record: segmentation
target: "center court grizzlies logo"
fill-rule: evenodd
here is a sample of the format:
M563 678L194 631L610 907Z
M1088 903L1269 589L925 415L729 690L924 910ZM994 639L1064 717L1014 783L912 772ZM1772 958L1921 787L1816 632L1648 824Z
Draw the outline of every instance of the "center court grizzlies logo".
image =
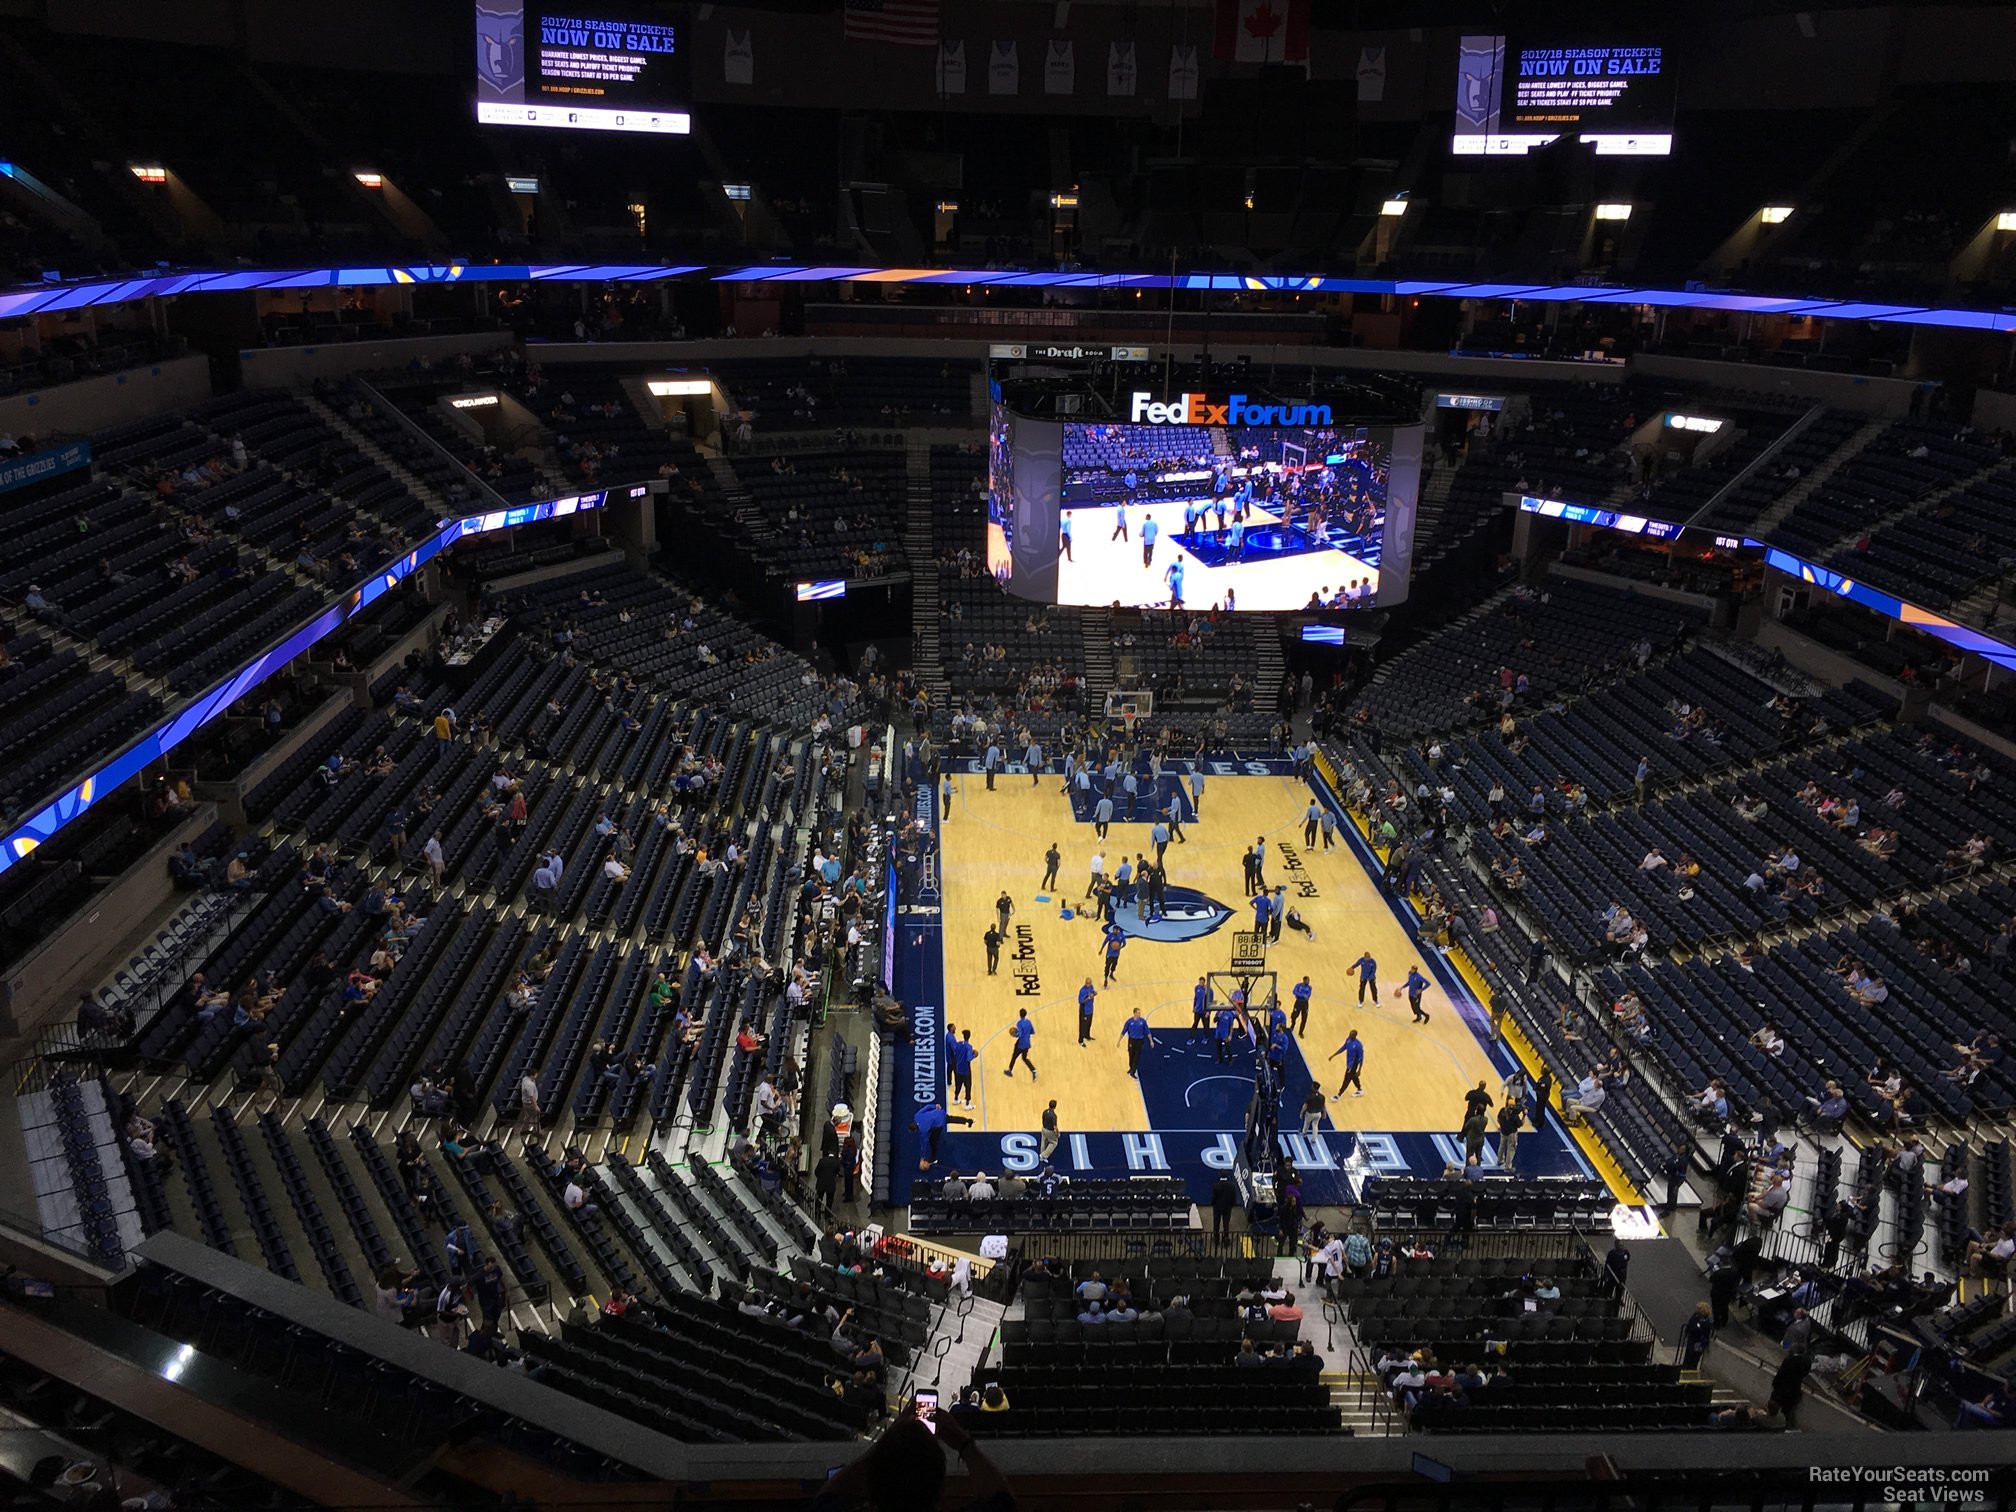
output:
M515 96L522 86L524 77L523 5L504 9L490 9L478 6L476 10L476 43L478 80L487 90L503 96Z
M1165 891L1162 910L1150 920L1144 920L1138 911L1138 905L1114 909L1114 918L1124 932L1132 938L1169 943L1185 942L1202 938L1214 932L1232 916L1232 911L1221 903L1194 889L1170 885Z

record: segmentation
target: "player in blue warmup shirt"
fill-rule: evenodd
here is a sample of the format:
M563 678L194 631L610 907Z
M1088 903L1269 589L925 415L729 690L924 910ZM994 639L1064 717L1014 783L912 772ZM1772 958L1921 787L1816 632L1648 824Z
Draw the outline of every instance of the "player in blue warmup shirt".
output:
M1144 568L1152 567L1152 561L1155 543L1159 532L1159 526L1151 515L1144 520L1141 529Z
M1415 1022L1428 1023L1432 1016L1421 1008L1422 996L1430 985L1428 979L1423 976L1417 964L1411 968L1408 976L1396 993L1404 991L1408 997Z
M920 1133L924 1146L920 1154L919 1169L925 1170L936 1161L941 1137L948 1121L948 1115L943 1108L934 1103L920 1110L913 1121L912 1128Z
M1268 1060L1278 1079L1284 1068L1287 1051L1290 1040L1285 1028L1274 1030L1269 1038L1266 1052Z
M1291 993L1294 1005L1290 1021L1291 1032L1299 1035L1305 1032L1313 994L1313 988L1309 978L1306 974L1293 988Z
M970 1041L970 1030L953 1046L948 1066L952 1082L952 1100L959 1102L968 1109L972 1109L972 1067L979 1054L978 1049Z
M1026 1009L1018 1010L1018 1018L1012 1030L1015 1041L1015 1046L1004 1074L1012 1078L1014 1065L1018 1059L1022 1061L1030 1068L1032 1082L1037 1079L1037 1072L1029 1053L1034 1034L1034 1026L1028 1017Z
M1378 999L1377 963L1367 951L1347 968L1359 974L1359 984L1357 1000L1361 1007L1369 993L1376 1007Z
M1154 1044L1148 1021L1137 1009L1123 1025L1122 1038L1128 1049L1129 1076L1138 1080L1141 1057L1144 1047Z
M1212 1023L1213 994L1206 978L1200 977L1193 991L1193 1019L1188 1038L1194 1041L1202 1031L1204 1037L1209 1037Z
M1346 1090L1355 1088L1355 1095L1362 1096L1363 1092L1360 1076L1364 1059L1364 1046L1355 1029L1347 1033L1347 1039L1329 1059L1334 1060L1341 1054L1346 1061L1345 1076L1336 1095L1341 1098Z
M1088 976L1080 989L1078 995L1079 1028L1078 1043L1082 1046L1090 1040L1097 991Z
M1280 1007L1278 998L1269 1004L1267 1016L1267 1028L1270 1035L1287 1030L1289 1022L1287 1012Z
M1232 1037L1238 1016L1233 1009L1228 1006L1218 1009L1215 1026L1216 1060L1222 1063L1230 1060Z
M1274 900L1271 892L1260 892L1250 900L1254 913L1254 927L1257 932L1265 935L1274 906Z
M1103 945L1105 962L1103 982L1109 985L1115 980L1118 960L1127 939L1126 931L1114 921L1105 927Z

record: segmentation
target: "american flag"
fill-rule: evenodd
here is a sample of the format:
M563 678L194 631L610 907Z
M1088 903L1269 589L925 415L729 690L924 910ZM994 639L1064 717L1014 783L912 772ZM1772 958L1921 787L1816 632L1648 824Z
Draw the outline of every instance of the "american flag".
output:
M939 0L845 0L843 34L847 39L908 45L935 46L939 40Z

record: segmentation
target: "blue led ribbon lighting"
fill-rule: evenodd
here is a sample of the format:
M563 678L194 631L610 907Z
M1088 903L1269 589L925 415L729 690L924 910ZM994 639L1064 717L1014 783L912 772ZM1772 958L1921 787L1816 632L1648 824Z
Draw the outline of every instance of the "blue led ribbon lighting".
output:
M1208 271L1177 273L995 270L767 264L713 267L695 264L445 264L281 270L189 270L125 279L33 284L0 291L0 318L69 310L146 298L212 293L352 287L539 282L651 282L686 278L728 282L801 282L970 285L993 288L1168 289L1203 291L1389 295L1412 298L1507 299L1807 316L2016 333L2016 311L1946 308L1721 291L1536 284L1363 279L1319 275L1261 275Z
M0 873L29 855L94 804L225 713L242 697L382 598L444 550L468 537L606 507L611 491L603 490L445 521L434 536L352 587L303 625L252 658L85 777L62 792L0 840ZM620 498L638 499L647 495L647 485L637 484L618 490Z

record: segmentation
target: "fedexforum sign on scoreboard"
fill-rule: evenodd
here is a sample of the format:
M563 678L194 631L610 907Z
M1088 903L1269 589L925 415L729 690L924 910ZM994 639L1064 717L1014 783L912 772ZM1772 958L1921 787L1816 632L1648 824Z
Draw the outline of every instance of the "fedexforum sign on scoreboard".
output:
M1215 403L1209 394L1183 393L1171 402L1158 402L1147 391L1135 391L1131 396L1130 420L1136 424L1169 425L1297 426L1327 426L1333 423L1331 407L1327 404L1310 403L1280 404L1254 404L1243 394L1233 394Z

